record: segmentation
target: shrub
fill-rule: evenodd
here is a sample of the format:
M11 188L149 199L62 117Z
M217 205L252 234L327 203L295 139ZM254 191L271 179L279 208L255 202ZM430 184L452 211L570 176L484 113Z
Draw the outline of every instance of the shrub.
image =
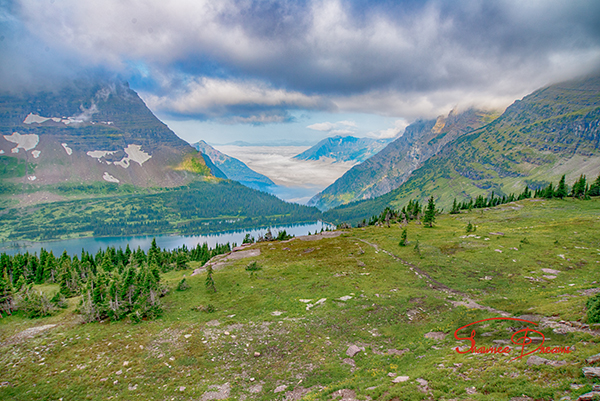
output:
M586 303L588 323L600 323L600 294L598 294L593 297L589 298Z
M190 286L187 282L185 278L183 278L179 283L176 289L178 291L184 291L190 288Z

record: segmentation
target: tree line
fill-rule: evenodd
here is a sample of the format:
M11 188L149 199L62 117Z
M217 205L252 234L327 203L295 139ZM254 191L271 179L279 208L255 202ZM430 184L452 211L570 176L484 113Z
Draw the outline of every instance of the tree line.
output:
M69 256L66 251L59 257L54 256L52 251L41 250L39 255L27 253L11 256L4 253L0 254L0 316L20 310L30 317L46 316L67 305L66 298L81 296L79 311L86 321L109 319L118 320L128 316L134 321L155 318L163 312L160 298L166 294L167 290L160 280L160 274L169 271L187 269L189 261L196 261L204 264L214 256L232 251L230 244L218 244L212 249L205 243L189 249L184 245L173 250L159 249L154 238L147 253L141 249L131 250L128 244L125 250L109 247L93 255L83 249L80 255ZM33 288L34 284L59 284L59 291L51 298Z
M561 199L568 197L572 197L576 199L588 200L592 197L600 196L600 173L594 182L588 183L586 176L582 174L569 189L566 183L566 178L564 174L556 186L552 183L534 190L527 185L521 193L500 196L496 196L493 191L488 198L482 195L460 202L454 199L450 214L457 214L464 210L487 208L520 200L532 198ZM431 227L435 221L435 216L443 211L436 208L433 196L431 196L426 206L421 205L418 200L411 200L399 210L387 207L378 215L373 215L368 222L364 220L358 223L357 227L363 227L369 225L389 225L393 222L405 224L412 220L418 220Z

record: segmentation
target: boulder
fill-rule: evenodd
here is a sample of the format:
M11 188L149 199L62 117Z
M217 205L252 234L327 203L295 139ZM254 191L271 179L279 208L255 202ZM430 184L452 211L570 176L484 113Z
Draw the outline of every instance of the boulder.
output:
M347 349L346 354L347 355L352 358L353 357L358 353L362 351L366 351L364 347L358 347L358 346L353 344Z
M429 333L424 334L425 338L429 338L437 340L444 340L446 335L445 333L441 332L429 332Z
M583 367L582 370L585 377L590 378L600 378L600 368L590 367Z

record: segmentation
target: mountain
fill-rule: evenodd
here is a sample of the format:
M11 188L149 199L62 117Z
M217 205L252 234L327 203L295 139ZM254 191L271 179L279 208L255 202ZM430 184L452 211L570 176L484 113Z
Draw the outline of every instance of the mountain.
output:
M359 138L348 136L337 136L324 139L309 149L295 156L294 159L303 160L309 160L332 159L336 162L345 162L347 161L360 163L372 156L376 154L388 144L391 140L387 139Z
M139 187L171 187L183 185L195 180L200 176L213 176L200 153L173 133L169 128L154 116L137 94L124 81L90 80L75 81L52 91L33 93L0 93L0 179L3 185L33 185L37 187L49 185L63 185L71 183L102 182L129 184Z
M436 198L437 205L448 210L455 197L460 201L480 195L489 196L492 192L498 196L522 192L526 185L532 189L543 188L551 182L556 184L565 173L568 185L583 173L593 180L600 171L600 75L548 86L514 102L500 117L488 124L446 145L438 154L431 158L415 171L405 183L391 192L375 199L345 205L330 211L326 216L329 221L361 220L381 211L385 206L400 207L411 199L423 200L432 195Z
M497 117L497 113L479 110L471 109L461 113L452 112L446 117L442 116L432 120L420 120L408 126L402 136L389 144L382 150L362 163L353 167L331 185L311 199L308 204L325 210L354 201L373 198L384 194L398 187L407 180L411 173L417 169L427 160L448 143L469 132L491 121Z
M202 140L191 145L201 152L208 158L207 163L214 164L219 170L223 172L226 177L232 180L237 181L244 185L254 189L265 190L267 187L275 185L269 178L252 170L245 164L239 160L224 154L220 152Z

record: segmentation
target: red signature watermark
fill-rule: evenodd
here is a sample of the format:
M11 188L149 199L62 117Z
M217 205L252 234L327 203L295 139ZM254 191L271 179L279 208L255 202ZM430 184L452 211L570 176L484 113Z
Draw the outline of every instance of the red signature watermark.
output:
M520 355L510 360L511 361L522 358L533 353L537 352L545 354L561 354L574 352L568 347L544 347L545 337L543 333L532 328L524 328L514 333L511 337L511 342L516 345L520 346ZM485 354L489 353L496 354L509 354L511 350L510 346L481 347L477 347L475 339L476 332L473 328L469 337L458 337L458 332L468 327L482 322L494 320L508 320L529 323L537 327L537 323L522 319L516 318L499 317L480 320L461 327L454 332L454 336L458 341L469 340L471 345L469 349L461 351L457 346L455 350L461 354L472 353ZM529 333L534 333L541 336L541 341L538 347L530 351L525 353L526 347L533 343L533 339L529 337Z

